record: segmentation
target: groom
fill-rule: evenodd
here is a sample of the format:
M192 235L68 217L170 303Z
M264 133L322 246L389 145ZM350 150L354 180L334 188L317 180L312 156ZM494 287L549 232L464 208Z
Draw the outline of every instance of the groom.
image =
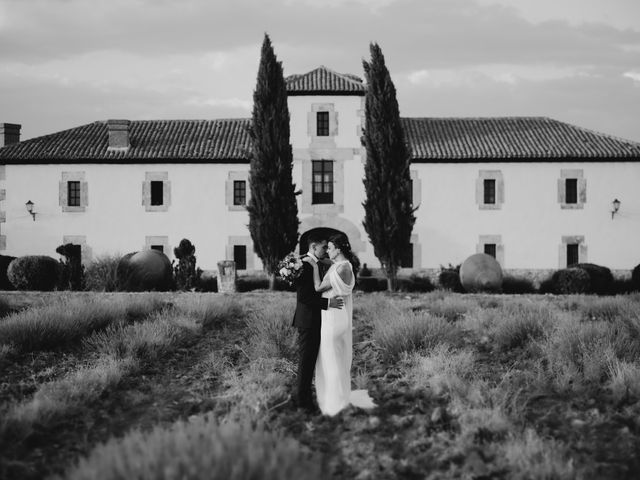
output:
M341 297L327 298L322 298L321 294L315 291L313 276L313 268L308 262L303 262L303 270L296 283L297 301L293 324L298 329L298 362L296 402L298 407L313 413L316 409L313 402L311 386L320 344L321 320L321 310L329 308L342 308L345 302ZM322 260L327 256L327 240L312 233L308 239L308 253L302 257L308 256L319 265L321 277L324 273Z

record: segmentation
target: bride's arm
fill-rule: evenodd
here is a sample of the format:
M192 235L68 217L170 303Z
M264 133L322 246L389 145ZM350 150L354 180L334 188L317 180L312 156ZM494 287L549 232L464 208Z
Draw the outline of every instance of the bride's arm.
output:
M328 290L332 288L330 282L329 278L326 274L322 281L320 280L319 269L317 263L312 263L314 278L314 284L316 292L323 292Z

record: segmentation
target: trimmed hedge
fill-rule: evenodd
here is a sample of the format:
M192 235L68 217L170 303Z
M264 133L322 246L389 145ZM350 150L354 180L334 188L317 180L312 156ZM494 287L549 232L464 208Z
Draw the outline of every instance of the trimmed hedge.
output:
M58 261L51 257L47 256L23 256L17 258L10 263L7 272L7 277L17 290L53 291L58 281L60 270L60 265Z
M503 277L502 288L502 293L509 294L526 294L535 293L536 291L535 287L533 283L530 279L522 277L516 277L507 275Z
M587 293L594 293L600 295L604 295L612 293L614 280L613 276L609 268L589 263L581 263L572 266L572 268L579 268L583 270L588 274L590 281L590 285Z
M0 255L0 290L15 290L14 285L10 282L8 277L7 272L9 265L16 257L10 256Z
M640 291L640 264L639 264L635 267L634 267L632 271L631 282L632 289L635 291Z
M387 279L383 277L377 277L367 276L363 277L359 276L357 279L355 287L357 289L364 292L370 292L387 291Z
M573 268L562 269L555 272L554 273L551 278L551 283L552 293L561 294L580 294L589 292L591 283L589 275L585 269L571 267Z

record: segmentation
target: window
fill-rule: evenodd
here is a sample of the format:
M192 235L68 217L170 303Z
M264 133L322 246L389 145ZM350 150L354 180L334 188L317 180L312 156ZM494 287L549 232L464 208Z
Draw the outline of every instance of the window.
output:
M577 204L578 196L578 182L577 178L565 178L565 203L570 204Z
M566 245L567 255L567 267L574 265L579 263L579 243L571 243Z
M151 181L151 205L156 206L163 205L163 181Z
M322 112L317 112L316 117L316 136L329 136L329 111L320 111Z
M164 247L163 245L159 245L155 244L157 245L152 245L151 244L150 249L160 251L158 252L164 253Z
M403 268L413 268L413 245L414 244L410 243L409 248L404 251L402 255L401 261L401 265L399 265Z
M236 270L246 270L247 266L247 257L246 253L247 249L246 245L233 245L233 259L236 265Z
M484 182L484 204L496 204L496 179L484 179L483 184Z
M496 258L496 247L497 247L495 243L487 243L489 244L484 244L484 253L493 257Z
M81 206L81 193L80 181L67 181L67 206L77 207Z
M246 181L242 180L235 180L233 183L233 205L246 205Z
M333 161L326 160L313 161L312 190L312 204L329 204L333 203Z

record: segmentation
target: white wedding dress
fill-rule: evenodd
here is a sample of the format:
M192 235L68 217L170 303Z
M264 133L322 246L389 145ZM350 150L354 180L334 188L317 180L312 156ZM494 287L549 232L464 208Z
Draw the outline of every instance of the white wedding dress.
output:
M322 311L321 336L320 348L315 369L315 382L318 405L323 414L333 416L350 404L362 408L372 408L376 406L366 390L351 390L351 379L350 372L352 361L352 316L353 310L352 291L355 284L355 278L353 274L351 284L346 284L341 278L337 271L338 266L346 262L351 270L351 263L346 260L332 265L325 275L329 277L330 283L332 288L324 292L322 296L328 298L339 296L344 299L344 307L340 309L331 308Z

